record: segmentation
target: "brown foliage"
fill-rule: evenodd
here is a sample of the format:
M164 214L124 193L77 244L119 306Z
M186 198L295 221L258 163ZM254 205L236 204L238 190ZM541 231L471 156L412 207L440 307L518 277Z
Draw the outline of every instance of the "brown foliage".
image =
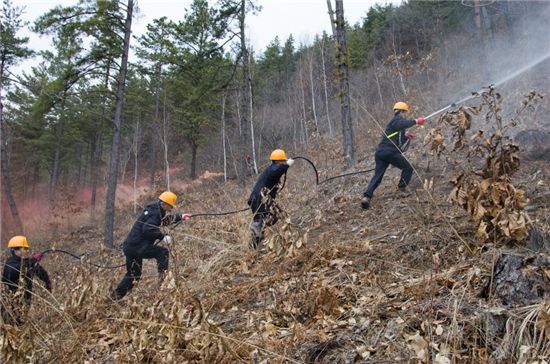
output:
M449 196L449 200L465 209L476 223L476 238L481 242L500 242L512 240L521 241L528 237L530 220L524 209L528 202L523 190L514 186L511 179L513 175L520 168L519 147L505 134L507 127L515 125L515 120L504 123L501 114L502 96L491 87L476 96L481 100L478 107L461 107L457 110L446 113L439 118L437 126L430 131L425 140L435 154L440 155L448 149L445 142L453 144L450 153L456 154L454 160L460 160L459 167L461 171L451 182L454 187ZM480 114L485 109L484 117L486 125L491 130L488 134L484 129L471 134L472 118ZM532 91L525 98L520 110L524 110L529 104L537 100L536 93ZM442 130L449 130L450 136L446 139Z

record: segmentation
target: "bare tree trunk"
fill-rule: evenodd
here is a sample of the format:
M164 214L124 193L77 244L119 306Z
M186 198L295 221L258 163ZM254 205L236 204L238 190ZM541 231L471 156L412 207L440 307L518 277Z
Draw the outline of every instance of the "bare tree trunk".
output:
M131 159L133 154L133 147L134 139L132 136L132 141L131 141L127 151L124 152L126 153L122 158L122 162L121 160L119 170L121 171L121 175L118 183L124 185L126 176L127 166ZM122 144L124 144L123 141Z
M292 100L291 93L291 87L290 89L288 82L287 85L287 93L286 91L287 97L288 115L289 119L293 121L293 143L294 149L296 152L297 148L297 127L296 122L293 117L293 110L291 104Z
M324 36L321 41L321 55L323 74L323 79L324 91L325 101L326 115L329 129L329 133L332 137L333 134L332 123L330 118L329 107L328 93L327 86L326 69L325 65L324 46ZM330 4L330 0L326 0L329 1Z
M381 88L379 80L377 73L377 68L375 65L374 68L373 72L375 77L375 81L376 81L379 98L380 104L382 109L384 109L384 103L382 95Z
M78 143L75 149L75 154L77 162L77 169L76 180L77 178L76 185L82 188L83 184L83 180L85 179L85 168L83 172L82 163L83 145L80 143Z
M300 74L299 72L300 80L301 99L302 105L302 116L301 120L302 136L302 141L305 145L306 149L308 148L308 138L306 121L307 115L306 116L305 100L305 96L303 80L303 75L302 68L304 67L300 67Z
M343 0L336 0L336 7L337 55L337 60L338 74L340 81L340 93L341 111L343 134L343 145L344 157L347 167L352 167L355 163L353 133L352 123L350 109L349 86L349 82L347 58L347 51L344 16Z
M140 128L140 121L139 118L136 124L135 129L133 146L134 160L134 167L133 190L133 198L134 214L137 213L137 189L138 167L138 159Z
M238 122L237 121L239 136L240 138L242 135L242 126L240 122L241 118L241 112L240 101L239 101L241 97L239 92L238 91L235 99L237 116Z
M397 71L399 76L401 87L403 92L403 96L407 96L407 93L402 72L401 73L401 68L399 63L396 51L395 40L395 32L392 24L392 44L395 62Z
M248 146L249 136L249 126L247 118L248 114L246 109L249 105L249 101L250 77L250 71L248 65L248 51L246 45L245 26L246 4L246 0L241 0L239 21L240 25L241 57L243 82L241 86L242 87L241 96L242 98L240 114L241 135L240 156L239 154L240 164L240 172L239 181L241 186L245 186L247 166L246 161L247 150L249 150Z
M0 215L2 215L3 205L1 195L3 190L13 218L18 234L22 234L24 233L22 221L19 215L16 203L12 193L11 180L9 172L8 161L6 146L7 143L6 138L5 127L3 117L3 106L1 102L1 92L0 95L0 161L1 177L0 182L2 185L3 189L0 189ZM0 238L3 220L0 216Z
M60 157L62 144L62 140L64 132L65 116L65 112L66 92L63 92L60 107L61 108L59 122L56 129L55 142L55 147L53 163L51 176L49 188L49 198L50 208L52 208L56 200L56 195L59 179L59 171Z
M333 36L336 37L336 22L334 18L334 12L332 8L331 0L327 0L328 13L330 21L332 32Z
M309 59L309 71L310 85L311 95L312 109L315 126L316 132L320 132L319 131L317 116L316 112L315 95L314 91L313 72L313 50L310 50Z
M197 175L196 171L196 167L197 163L196 164L198 146L196 142L192 140L190 140L192 156L191 157L190 177L191 179L195 179Z
M91 170L92 182L91 205L92 216L95 211L97 200L97 188L99 180L99 170L100 168L99 163L101 159L102 153L102 142L103 144L102 133L100 127L99 128L100 123L98 121L98 130L96 130L96 134L94 135L94 139L92 151L92 161Z
M223 94L222 97L222 111L221 116L222 128L221 132L222 140L223 160L224 182L227 182L227 165L226 144L226 134L225 113L225 94Z
M150 134L151 132L151 149L150 172L150 185L153 189L155 182L155 174L157 166L157 128L159 123L160 105L160 93L162 70L162 65L160 62L157 66L156 79L157 77L157 83L155 91L155 106L154 121L151 125Z
M170 192L170 178L169 169L168 150L168 146L167 129L168 129L166 113L166 94L165 94L163 102L163 133L162 140L164 155L165 176L167 185L166 189Z
M103 131L102 124L107 112L107 103L108 99L106 95L109 87L110 73L110 67L111 63L110 60L107 64L107 71L105 76L104 87L105 94L103 98L103 102L101 112L101 117L96 122L96 130L92 147L91 173L92 181L91 206L91 211L92 217L95 213L96 204L97 198L97 189L99 178L100 167L99 165L102 157L103 147Z
M231 138L227 137L227 145L229 154L231 158L229 159L232 161L233 167L235 174L236 178L238 178L240 165L238 166L237 167L235 152L234 154L233 149L231 145L230 139Z
M105 215L104 243L108 248L113 248L113 238L116 192L120 146L122 113L124 104L124 94L129 52L129 48L131 32L132 17L134 5L134 0L128 0L127 5L127 9L122 57L121 58L120 71L117 82L116 102L114 118L114 127L109 176L108 178L106 202Z
M250 119L250 125L251 137L252 155L253 165L254 171L257 176L258 173L256 153L255 140L253 110L253 94L252 83L253 82L249 81L249 97ZM249 71L250 69L250 55L249 57L248 63L249 65ZM251 75L250 78L251 80Z

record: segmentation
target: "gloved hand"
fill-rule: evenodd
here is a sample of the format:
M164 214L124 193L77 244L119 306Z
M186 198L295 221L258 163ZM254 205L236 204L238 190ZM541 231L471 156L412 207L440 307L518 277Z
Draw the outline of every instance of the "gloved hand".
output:
M413 134L407 133L406 135L405 133L405 138L407 139L411 139L415 138L415 135Z
M51 282L46 285L46 289L51 293L53 289L52 283Z
M286 162L288 166L292 166L295 161L293 160L295 159L289 158Z
M423 125L425 122L425 118L421 117L420 117L416 119L416 123L419 125Z
M186 221L190 219L192 215L187 213L183 213L181 217L182 217L182 220Z
M165 244L171 245L173 241L172 237L168 235L165 235L163 239L162 238L162 242L167 243Z
M43 257L43 253L39 252L37 252L33 254L32 257L36 262L39 262Z

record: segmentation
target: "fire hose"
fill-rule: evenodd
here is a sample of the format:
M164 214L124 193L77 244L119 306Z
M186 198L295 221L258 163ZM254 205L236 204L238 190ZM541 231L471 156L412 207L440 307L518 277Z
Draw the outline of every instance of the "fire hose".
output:
M83 263L97 268L106 269L117 269L125 266L127 264L111 265L103 265L83 260L86 255L78 255L62 249L51 248L40 252L44 255L51 253L59 253L67 255L75 259L79 260ZM316 185L320 185L335 179L353 175L367 173L375 170L374 168L366 170L351 172L327 178L323 181L319 181L319 173L314 163L308 158L301 156L297 156L292 159L301 159L306 161L314 170L316 179ZM190 214L190 218L198 217L219 216L224 216L241 213L250 209L247 207L242 209L222 212L202 212L194 214ZM284 181L279 191L283 189L286 184L286 172ZM174 225L174 227L178 225L182 222L180 221Z
M62 249L51 248L41 252L44 255L48 253L60 253L65 254L79 260L84 263L94 267L105 269L114 269L122 267L126 266L123 264L110 266L102 265L87 261L83 260L84 256L84 255L79 256L77 255Z
M301 156L297 156L292 159L301 159L306 161L313 169L315 173L316 179L316 185L320 185L335 179L353 175L362 174L370 172L375 170L375 168L347 173L327 178L323 181L319 181L319 174L317 169L314 163L309 159L305 157Z

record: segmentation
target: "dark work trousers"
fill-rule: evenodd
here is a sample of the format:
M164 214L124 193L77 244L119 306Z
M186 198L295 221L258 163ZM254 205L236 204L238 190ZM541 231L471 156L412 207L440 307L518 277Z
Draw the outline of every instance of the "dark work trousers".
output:
M253 214L253 219L254 221L263 220L268 214L268 208L266 204L262 202L262 198L260 194L257 194L253 195L249 202L249 205Z
M375 173L370 182L367 189L364 194L365 197L372 198L375 190L381 182L387 168L390 164L402 170L401 177L398 186L400 188L405 188L409 183L412 177L413 169L409 162L405 158L397 149L384 148L375 152Z
M142 271L142 263L143 259L155 259L157 262L157 268L159 273L162 273L168 270L169 252L167 248L160 246L154 245L148 242L143 242L141 245L135 246L124 247L124 251L126 258L126 264L127 272L117 287L115 291L118 299L124 297L128 291L132 289L134 281L138 281L141 277Z

